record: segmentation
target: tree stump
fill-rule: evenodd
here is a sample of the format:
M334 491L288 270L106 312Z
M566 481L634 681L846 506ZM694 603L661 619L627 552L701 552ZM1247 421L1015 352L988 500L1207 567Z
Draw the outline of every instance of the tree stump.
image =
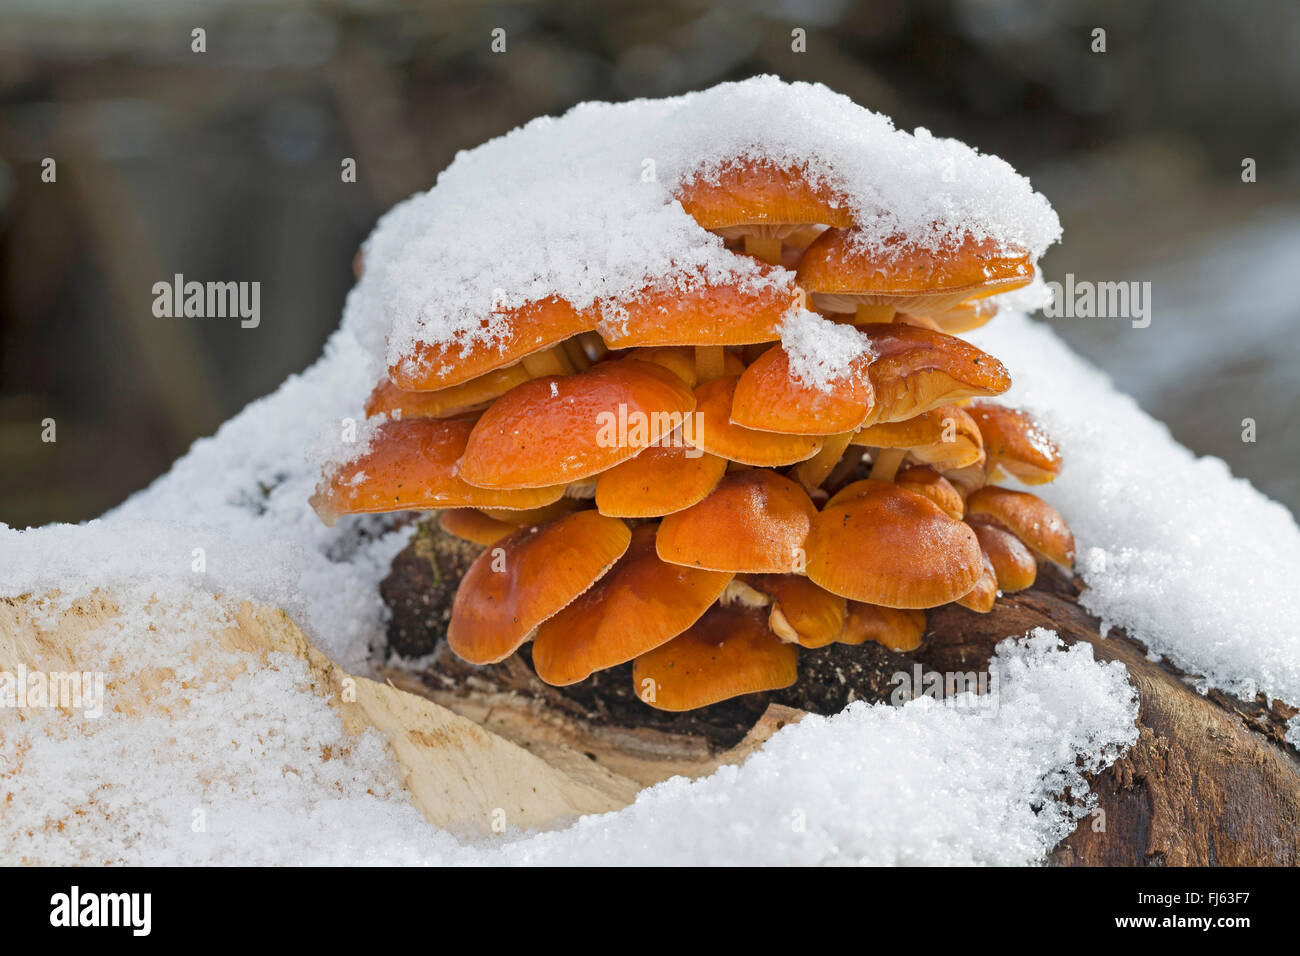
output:
M578 753L612 772L645 786L678 773L696 777L744 756L786 723L809 713L833 714L854 700L888 701L895 687L890 678L917 665L937 672L985 672L996 643L1041 626L1055 630L1067 643L1089 642L1097 659L1122 661L1139 696L1138 743L1090 782L1100 804L1050 856L1055 865L1300 865L1300 755L1285 742L1285 722L1297 711L1278 702L1242 701L1219 692L1200 695L1193 679L1165 662L1149 660L1145 647L1114 628L1103 638L1097 621L1077 604L1081 582L1044 565L1034 589L1000 597L992 613L978 614L953 604L929 613L925 639L919 650L901 655L876 644L801 650L798 682L785 690L749 695L680 715L654 710L635 697L629 665L606 670L573 687L551 688L533 674L527 647L502 663L479 668L459 660L446 646L445 631L455 586L479 549L443 533L434 521L424 521L380 588L392 612L388 648L407 659L384 673L394 684L421 694L543 756Z

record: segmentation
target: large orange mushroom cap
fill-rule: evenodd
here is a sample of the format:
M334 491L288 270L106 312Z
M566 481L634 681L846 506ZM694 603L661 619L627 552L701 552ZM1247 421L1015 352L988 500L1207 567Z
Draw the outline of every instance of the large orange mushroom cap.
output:
M799 380L791 372L789 355L783 346L776 345L764 352L739 377L733 395L730 417L731 423L748 429L789 434L825 436L853 431L863 424L874 404L873 390L866 373L866 360L860 361L850 373L835 381L826 390Z
M456 463L464 451L475 422L464 419L405 419L380 423L364 452L353 460L332 470L321 482L310 502L325 523L332 526L341 515L464 507L530 509L556 502L563 494L563 486L539 487L522 490L491 490L470 485L456 474Z
M758 280L716 283L693 279L684 284L648 287L632 300L606 303L599 329L602 337L611 349L692 345L735 346L769 342L779 339L781 326L787 314L802 302L805 294L783 273L767 265L758 265L761 274Z
M382 380L371 393L365 405L365 413L369 417L385 414L395 418L442 418L466 412L489 402L529 379L529 375L519 364L493 370L468 381L443 389L416 392L404 391L387 379Z
M731 417L739 376L727 376L706 381L695 389L697 419L695 432L691 437L692 444L702 450L729 460L757 467L781 467L812 458L822 447L821 437L754 430L732 423Z
M632 534L622 521L587 510L568 515L548 524L521 529L481 553L463 577L455 596L447 636L449 646L458 655L471 663L483 665L505 659L527 640L541 623L560 611L603 576L627 550Z
M595 671L619 665L649 651L686 630L717 600L733 577L730 573L696 569L661 561L655 551L656 526L646 524L633 531L630 546L613 568L577 599L538 627L531 654L537 675L552 686L579 682Z
M971 525L984 552L993 568L999 590L1010 593L1023 590L1033 585L1037 572L1037 562L1032 552L1019 538L999 526L983 521L973 521Z
M994 357L959 338L930 330L899 323L877 323L860 327L860 331L870 340L876 357L868 367L868 374L875 392L876 406L870 420L874 422L890 422L908 419L941 405L972 397L1000 394L1011 386L1011 378L1004 365Z
M955 520L929 499L888 482L866 479L847 486L814 518L807 540L807 576L821 587L852 600L898 608L926 608L948 603L968 593L975 585L983 569L982 553L973 531L961 521Z
M804 167L781 165L765 159L739 159L709 173L697 175L681 185L675 194L685 210L703 227L728 238L756 235L777 239L784 238L810 225L850 226L852 221L845 198L826 184L815 180Z
M727 463L724 459L680 444L662 445L648 447L634 457L600 474L596 481L595 504L602 514L628 518L661 517L697 504L714 490L726 471Z
M824 590L802 575L790 574L746 575L744 582L770 599L768 623L771 630L783 640L808 648L819 648L835 642L844 629L847 603L844 598Z
M814 305L824 310L853 313L859 305L889 305L901 312L923 315L947 312L966 299L1010 291L1028 285L1035 273L1029 252L1019 247L1005 247L994 241L967 236L959 241L945 241L931 249L902 236L891 237L874 248L851 229L828 229L811 244L800 259L797 275L799 283L813 294Z
M1002 527L1017 537L1033 551L1066 568L1073 566L1075 547L1073 535L1064 519L1056 509L1033 494L992 486L985 486L972 493L967 499L967 518L973 521L987 521Z
M759 573L795 573L803 571L805 541L816 511L810 498L800 485L772 471L755 469L727 474L713 493L696 505L666 516L659 525L657 552L661 559L672 563L723 571Z
M989 402L973 402L967 410L983 436L991 476L996 479L996 469L1000 468L1024 483L1032 485L1050 482L1058 475L1061 467L1061 454L1052 439L1033 417L1027 413L1011 407Z
M782 641L769 630L761 610L736 606L713 605L688 631L635 659L633 666L634 689L644 702L664 711L686 711L745 694L791 686L797 678L797 646Z
M595 320L591 315L579 311L562 299L553 296L531 302L517 309L500 312L482 322L482 328L494 330L484 341L475 341L467 346L462 341L434 344L420 343L389 367L389 378L400 390L415 391L442 389L461 384L491 371L514 363L527 356L555 345L572 336L595 330Z
M925 612L918 609L897 609L849 600L844 628L837 642L856 646L872 640L892 650L900 652L915 650L921 644L926 624Z
M526 488L573 482L600 473L630 458L682 426L696 404L695 395L677 376L658 364L629 359L601 363L578 375L535 378L503 395L481 416L470 437L458 471L471 484L491 488Z

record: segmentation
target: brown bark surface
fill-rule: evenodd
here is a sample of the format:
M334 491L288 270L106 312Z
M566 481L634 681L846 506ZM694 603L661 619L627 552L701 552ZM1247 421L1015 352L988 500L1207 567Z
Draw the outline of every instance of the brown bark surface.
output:
M455 584L475 551L427 524L395 563L382 591L393 613L390 648L421 661L388 672L394 683L422 694L539 754L560 746L644 785L677 773L706 774L723 760L733 760L803 712L834 713L855 699L887 701L893 673L910 670L915 662L939 672L983 671L998 641L1040 627L1053 628L1067 643L1088 642L1098 659L1122 661L1139 696L1138 742L1118 761L1091 781L1100 805L1051 856L1057 865L1300 865L1300 758L1284 741L1285 721L1296 711L1276 703L1241 701L1221 693L1197 694L1192 677L1147 656L1146 649L1117 630L1102 638L1097 621L1077 604L1078 584L1044 567L1035 588L1000 598L992 613L980 615L955 605L930 612L924 644L911 654L897 654L875 644L801 652L799 679L790 689L740 698L683 715L658 712L635 698L628 665L606 671L570 688L547 687L533 675L527 648L501 664L474 668L451 655L443 638Z

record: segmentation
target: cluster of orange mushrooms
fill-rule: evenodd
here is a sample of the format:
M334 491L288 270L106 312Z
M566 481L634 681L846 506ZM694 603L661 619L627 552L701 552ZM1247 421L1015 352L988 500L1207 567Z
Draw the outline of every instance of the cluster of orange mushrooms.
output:
M343 514L437 509L444 531L485 547L459 584L446 637L453 652L476 665L502 661L531 640L532 665L542 681L563 686L632 660L636 694L651 706L677 712L796 682L798 649L876 641L900 652L919 647L928 609L953 602L984 613L999 595L1031 586L1040 559L1071 566L1074 537L1058 512L1035 495L991 484L1008 474L1026 485L1051 481L1061 468L1058 450L1029 415L982 399L1006 391L1011 381L1001 362L957 336L988 321L997 310L988 297L1026 285L1034 274L1028 252L971 236L926 248L899 237L881 249L856 242L848 202L798 169L739 160L676 191L683 208L736 254L756 257L770 282L722 284L705 281L648 288L625 302L583 311L554 296L483 317L497 332L485 341L418 346L393 365L368 399L367 416L383 416L363 454L325 475L312 503L329 524ZM790 309L805 307L856 329L870 347L828 390L796 377L780 334Z

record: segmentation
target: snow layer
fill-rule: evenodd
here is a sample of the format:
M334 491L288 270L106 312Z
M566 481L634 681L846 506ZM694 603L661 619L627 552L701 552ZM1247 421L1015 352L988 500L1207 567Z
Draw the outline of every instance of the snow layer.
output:
M1061 234L1058 218L1046 200L1004 161L920 129L911 134L821 85L791 84L766 76L669 99L581 104L559 118L544 117L456 157L431 190L411 198L387 215L365 249L365 271L357 297L368 328L360 337L375 350L387 334L387 362L398 363L416 343L486 342L503 333L502 318L483 319L498 310L555 294L582 310L633 298L646 286L671 287L702 278L751 285L764 281L752 259L726 251L720 239L700 228L673 198L674 187L699 175L710 179L722 165L741 157L806 168L809 177L842 193L868 245L902 232L923 245L935 245L947 237L970 235L1029 247L1035 259Z
M1066 465L1055 483L1031 489L1061 509L1076 535L1079 572L1088 585L1080 601L1106 624L1120 627L1184 669L1203 678L1203 687L1217 687L1250 699L1258 692L1300 705L1300 530L1292 513L1232 474L1222 459L1197 457L1171 439L1167 428L1141 411L1132 399L1116 391L1106 376L1074 355L1049 328L1018 315L1004 315L969 337L974 343L998 356L1012 372L1014 387L1002 400L1034 411L1060 447ZM1300 742L1300 726L1293 720L1291 738Z

